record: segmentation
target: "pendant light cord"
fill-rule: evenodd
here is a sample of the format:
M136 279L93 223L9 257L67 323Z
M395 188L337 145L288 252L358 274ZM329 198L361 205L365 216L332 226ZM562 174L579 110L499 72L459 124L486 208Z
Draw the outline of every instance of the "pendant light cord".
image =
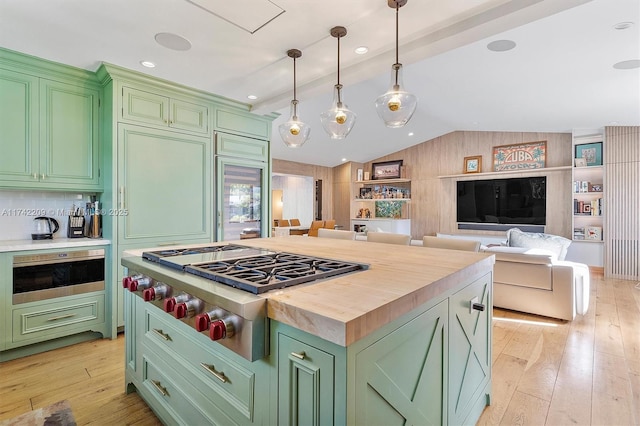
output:
M293 100L292 105L293 103L293 116L297 121L297 104L296 83L296 57L293 57L293 72L294 87L293 90Z
M341 99L341 95L340 74L340 36L338 36L337 39L338 43L337 62L337 96L338 105L340 108L342 103Z
M396 30L395 34L396 40L396 59L394 67L395 71L395 86L398 86L398 82L399 62L399 12L399 7L398 0L396 0Z

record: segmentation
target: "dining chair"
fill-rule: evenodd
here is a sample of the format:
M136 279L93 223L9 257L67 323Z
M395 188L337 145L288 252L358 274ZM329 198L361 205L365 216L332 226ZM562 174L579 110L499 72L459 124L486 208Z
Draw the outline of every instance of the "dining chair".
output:
M367 242L375 242L392 244L403 245L410 245L411 236L404 234L389 233L383 232L371 232L371 231L367 233Z
M299 219L295 218L289 220L291 226L299 226L301 225Z
M323 228L330 229L334 229L336 224L336 221L334 220L326 220L324 223L324 224Z
M308 236L311 237L318 237L318 230L324 226L324 221L312 221L311 225L308 232Z
M287 227L291 226L289 220L284 219L280 219L279 222L279 226L282 227Z
M480 245L480 241L460 239L448 238L441 238L433 236L423 236L423 246L425 247L446 249L466 251L479 252Z
M355 231L339 230L323 228L319 228L318 231L318 237L321 238L344 239L345 240L355 240L356 235Z

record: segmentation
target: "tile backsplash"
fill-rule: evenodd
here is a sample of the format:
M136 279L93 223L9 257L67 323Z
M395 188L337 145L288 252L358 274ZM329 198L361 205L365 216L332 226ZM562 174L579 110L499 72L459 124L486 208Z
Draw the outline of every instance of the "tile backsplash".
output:
M58 221L60 228L53 238L66 238L67 232L68 215L74 206L83 207L92 194L56 192L0 190L0 240L24 240L31 239L31 234L33 227L33 218L40 216L54 217Z

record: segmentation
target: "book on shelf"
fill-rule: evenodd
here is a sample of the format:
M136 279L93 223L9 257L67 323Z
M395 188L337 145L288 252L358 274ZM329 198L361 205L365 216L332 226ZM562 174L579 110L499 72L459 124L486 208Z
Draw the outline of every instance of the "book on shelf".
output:
M585 238L585 228L583 227L576 227L575 229L574 227L573 238L575 240L584 240Z
M578 200L578 199L573 198L573 211L575 215L582 215L601 216L603 212L603 199L599 198L589 201Z

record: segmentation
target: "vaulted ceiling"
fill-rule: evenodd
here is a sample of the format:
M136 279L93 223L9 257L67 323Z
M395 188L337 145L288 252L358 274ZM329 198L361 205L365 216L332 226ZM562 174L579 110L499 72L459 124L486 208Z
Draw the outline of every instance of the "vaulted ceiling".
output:
M455 130L570 132L574 129L592 129L610 125L640 125L640 68L614 68L614 64L640 60L640 2L633 0L410 0L399 10L400 60L405 66L405 88L419 96L418 110L406 127L388 130L375 113L374 99L387 90L395 54L395 11L383 0L237 0L229 3L210 0L25 0L17 1L1 0L0 5L0 46L93 71L104 61L250 104L255 113L280 112L274 123L271 154L276 158L334 167L344 159L364 162ZM320 125L319 114L329 107L336 78L337 42L328 32L335 25L346 26L348 33L341 41L341 76L346 104L359 116L352 132L345 140L330 140ZM298 47L304 54L297 62L299 117L312 126L311 140L297 150L283 146L276 127L288 118L293 86L293 66L285 51ZM513 50L497 52L486 49L489 42L509 39L517 44ZM357 46L368 46L368 53L358 56L354 51ZM152 61L156 68L144 68L140 61ZM627 29L616 29L616 24L631 22ZM162 40L162 32L181 37Z

